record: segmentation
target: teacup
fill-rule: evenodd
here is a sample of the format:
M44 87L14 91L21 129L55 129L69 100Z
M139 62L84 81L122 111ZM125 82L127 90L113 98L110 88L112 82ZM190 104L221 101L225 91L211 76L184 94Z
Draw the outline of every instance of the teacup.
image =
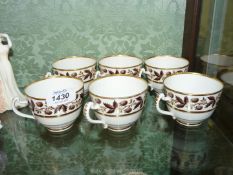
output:
M233 69L225 69L221 71L220 71L217 76L224 84L224 88L223 92L224 96L228 98L228 100L231 100L232 102L233 98Z
M144 106L148 86L146 81L141 78L127 75L112 75L110 76L102 77L93 81L89 87L89 94L91 98L91 102L86 103L84 107L84 114L89 122L95 124L103 124L105 129L107 128L113 131L123 131L127 130L137 121L141 114ZM93 109L96 117L99 119L95 120L90 117L90 109Z
M27 86L24 91L26 95L27 99L26 101L22 101L18 98L14 98L12 103L13 111L19 116L37 120L40 123L46 127L49 131L54 132L61 132L67 130L72 127L73 123L79 115L81 111L81 109L83 98L83 84L82 80L76 78L61 76L51 76L51 77L35 82ZM25 114L21 112L16 108L17 104L27 104L28 103L30 108L33 115Z
M200 71L211 76L216 77L218 73L222 71L224 69L228 69L229 67L233 67L233 57L231 56L216 54L211 54L209 55L204 55L200 57L201 65L201 69Z
M223 87L223 83L218 80L199 73L188 72L186 73L179 73L172 75L168 77L164 80L164 93L160 93L156 103L156 107L159 112L166 115L170 115L180 123L187 126L195 126L200 125L202 121L210 117L213 113L216 107L221 95ZM165 111L160 108L159 104L161 100L166 101L166 104L169 111Z
M98 76L102 77L105 76L113 74L122 74L135 76L139 76L143 62L141 59L135 57L124 55L116 55L118 56L113 56L102 58L98 63L100 71L99 73L98 71Z
M143 68L142 72L144 72L147 76L149 84L150 87L158 93L162 92L163 86L163 80L168 76L178 72L187 72L188 70L189 65L189 61L183 58L179 58L171 56L165 55L167 56L159 56L148 59L145 62L145 64L146 72Z
M84 93L87 94L88 90L89 83L94 79L96 71L96 60L91 58L83 57L71 56L57 61L52 64L53 73L56 75L64 76L68 76L76 78L80 78L84 83Z

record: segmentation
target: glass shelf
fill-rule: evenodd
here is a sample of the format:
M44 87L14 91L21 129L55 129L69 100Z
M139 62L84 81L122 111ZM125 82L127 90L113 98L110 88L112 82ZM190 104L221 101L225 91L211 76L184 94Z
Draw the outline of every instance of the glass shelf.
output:
M61 134L51 134L42 126L33 120L21 118L10 111L2 114L0 116L4 126L0 132L0 174L46 175L50 175L97 174L101 175L106 174L146 175L156 174L160 175L167 174L220 174L233 173L233 145L222 133L210 119L198 127L187 128L178 124L169 117L160 115L156 110L154 96L148 95L146 105L143 114L137 123L128 131L121 133L114 133L104 129L99 125L92 125L87 122L83 116L76 121L72 129L65 133ZM23 111L29 113L29 108L24 108Z

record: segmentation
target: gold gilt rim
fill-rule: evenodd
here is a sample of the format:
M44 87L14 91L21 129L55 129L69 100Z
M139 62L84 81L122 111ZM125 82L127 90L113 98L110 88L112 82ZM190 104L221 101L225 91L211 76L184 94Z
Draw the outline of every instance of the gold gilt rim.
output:
M56 127L56 130L55 128L51 129L50 127L55 126L53 125L45 125L45 126L49 132L50 131L52 133L60 134L61 132L61 134L66 131L72 128L73 124L73 123L69 125L68 126L65 124L69 123L71 122L68 122L64 124L66 125L65 127Z
M97 61L93 58L86 57L76 56L72 56L68 57L65 57L58 60L53 63L52 62L52 67L54 70L67 71L74 71L86 69L91 67L96 66ZM55 66L53 65L60 61L67 59L69 59L70 58L82 59L80 58L89 59L90 59L94 61L95 62L91 65L85 67L72 69L65 69L53 67Z
M189 67L189 60L186 59L181 57L176 57L168 55L166 56L172 57L178 59L184 60L188 62L187 63L186 65L181 67L167 68L162 68L154 66L149 65L145 62L151 59L155 59L164 58L166 57L160 56L152 57L145 60L144 62L146 67L155 68L155 69L168 70L182 69L183 68Z
M118 128L110 127L107 128L111 131L114 131L119 132L128 131L132 126L133 128L133 124L137 121L133 121L135 122L129 123L129 125L124 127L119 127L118 125ZM116 125L115 124L115 126L116 126Z
M222 68L232 67L233 65L228 66L220 65L213 63L209 63L205 61L202 59L201 58L207 56L207 57L213 55L213 56L217 55L221 56L230 57L232 57L233 60L233 57L228 55L222 54L224 55L220 54L215 53L215 54L208 55L204 55L200 57L200 60L202 62L206 64L214 65L218 67L224 67ZM229 58L229 59L230 59L231 58Z
M213 95L221 92L224 86L224 85L221 81L216 78L214 78L204 74L193 72L180 72L178 73L177 73L170 75L164 79L164 88L176 93L183 94L181 95L194 96L200 96ZM222 85L222 88L218 91L211 93L203 93L197 94L191 93L187 93L179 91L177 91L167 87L165 84L166 79L170 78L169 77L178 75L181 74L192 74L201 76L206 77L210 79L214 80L218 82Z
M46 78L43 78L39 80L37 80L25 86L24 89L25 95L30 98L37 100L47 100L44 98L39 98L33 97L29 95L26 93L26 89L30 86L34 84L48 79L59 78L68 78L78 80L82 82L82 87L78 90L75 92L79 92L84 89L84 82L79 78L65 76L61 76L53 75Z
M171 108L182 112L191 113L202 113L209 112L216 109L216 107L205 111L187 111L177 108L178 107L173 107L173 106L167 103L167 105Z
M187 120L182 119L182 121L177 119L176 118L176 122L181 125L187 127L196 127L201 125L202 123L202 121L196 123L195 121L195 123L191 123Z
M98 61L98 65L102 67L110 68L115 69L123 69L132 68L140 66L142 67L143 63L143 61L141 59L134 56L126 55L118 54L120 55L115 55L107 56L103 58L102 58ZM142 63L133 66L121 67L113 67L104 65L100 63L102 60L112 57L117 57L118 56L124 56L134 58L140 61Z
M147 81L139 77L131 76L133 75L118 74L112 74L114 75L110 75L103 77L101 77L92 81L89 86L89 94L96 97L106 99L122 99L131 98L142 94L146 92L147 92L148 88L148 84ZM122 97L112 97L100 96L95 94L90 91L90 86L95 82L102 79L112 77L116 77L114 76L119 76L130 77L138 79L142 81L147 85L146 89L139 93L134 95Z
M222 75L226 73L231 72L233 73L233 69L225 69L221 71L217 74L217 77L224 83L230 86L233 86L233 85L225 81L221 78Z
M104 114L100 112L99 112L96 110L95 112L101 115L103 115L109 117L114 117L112 118L118 117L122 117L131 115L141 111L145 108L143 106L142 108L134 112L130 113L117 116L115 115Z
M81 108L82 106L81 104L79 107L74 110L69 112L70 113L66 113L61 115L50 115L52 116L46 115L47 116L36 114L35 113L33 114L37 117L44 118L55 118L62 117L66 115L71 114L75 112Z

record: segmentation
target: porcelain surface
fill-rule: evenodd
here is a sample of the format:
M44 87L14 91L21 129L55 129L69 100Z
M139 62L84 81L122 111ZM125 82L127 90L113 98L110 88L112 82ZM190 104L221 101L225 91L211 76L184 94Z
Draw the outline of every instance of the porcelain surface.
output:
M163 55L165 56L159 56L155 57L145 60L145 66L146 70L145 72L148 79L148 81L152 89L153 89L158 93L162 92L163 88L163 82L165 78L173 74L181 72L187 72L188 70L189 64L188 60L187 60L183 58L179 58L167 55Z
M13 106L13 110L18 116L34 119L43 125L49 130L53 132L61 132L71 127L72 123L76 120L80 113L84 95L83 82L79 79L71 78L63 76L64 77L58 76L51 76L51 77L35 82L29 85L25 89L25 93L27 97L27 101L22 101L17 98L14 99L12 104ZM28 103L33 115L28 115L21 112L16 109L15 104L20 103ZM64 90L68 96L63 98L63 94ZM68 99L71 94L74 98Z
M90 86L90 92L91 102L87 103L84 108L84 112L86 116L88 121L95 123L95 121L91 120L89 116L89 110L94 109L95 114L102 124L109 129L116 131L122 131L128 129L137 121L140 116L144 106L146 97L147 89L147 83L142 79L131 76L121 75L113 75L115 76L110 76L95 80Z
M87 94L88 92L88 87L90 82L95 78L96 70L96 60L91 58L82 57L72 56L73 57L68 57L57 61L52 64L53 70L53 74L63 76L69 76L75 78L80 78L84 83L84 93Z
M122 74L135 76L139 76L139 74L141 70L143 62L141 59L135 57L124 55L116 55L118 56L113 56L102 58L99 62L100 76L107 76L113 74Z
M21 92L18 87L10 61L9 56L10 50L12 47L12 42L8 34L4 33L0 33L0 99L1 97L0 104L0 113L2 113L8 110L12 110L12 106L11 103L13 98L17 97L21 99L21 100L25 100L25 97ZM17 107L24 107L28 104L17 104Z
M160 175L181 174L206 174L211 175L217 173L221 174L231 171L233 162L233 150L232 145L215 123L210 119L200 126L193 128L183 127L171 119L158 113L155 107L154 96L147 94L147 98L145 106L140 118L131 129L122 133L118 133L105 130L99 125L93 125L86 121L83 115L74 122L72 129L62 134L53 134L47 131L44 127L33 120L26 120L17 116L11 111L1 114L0 117L4 126L1 131L0 140L0 154L1 158L0 174L5 175L17 174L18 175L50 175L59 174L72 175L76 174L83 175L104 175L113 174L117 175L132 174ZM30 114L29 108L23 108L22 112ZM219 116L214 117L221 117L221 113L231 108L222 108ZM88 102L90 99L86 97L84 102ZM227 105L224 102L223 107Z
M211 78L201 74L187 72L189 73L181 73L175 74L169 77L164 80L164 89L165 95L162 93L160 94L156 105L158 110L162 113L167 115L171 115L175 119L176 119L185 125L190 126L198 125L204 120L210 117L213 113L216 108L222 92L223 88L223 84L219 80ZM170 112L164 111L159 108L159 102L161 99L166 101L166 104Z

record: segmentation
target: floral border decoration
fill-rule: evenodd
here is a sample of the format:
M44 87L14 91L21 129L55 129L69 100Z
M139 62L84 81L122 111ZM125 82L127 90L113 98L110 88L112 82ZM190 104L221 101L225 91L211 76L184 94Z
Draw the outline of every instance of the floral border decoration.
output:
M209 111L215 109L218 101L219 101L221 94L221 92L212 95L200 96L191 96L181 95L166 89L165 90L166 97L167 96L171 98L171 101L166 102L169 103L167 104L178 109L183 110L189 112L204 112Z
M139 76L140 70L141 70L141 66L129 68L110 68L102 66L99 66L100 70L100 73L104 75L119 74L123 74L135 76Z
M143 107L145 103L145 93L140 95L139 96L127 99L105 99L101 99L97 97L91 97L93 102L101 106L100 107L99 109L97 109L97 112L102 114L104 115L117 116L117 113L119 117L120 116L131 114L141 110Z
M176 73L187 72L188 70L188 66L183 68L177 69L167 69L169 70L163 69L165 70L161 69L158 69L147 66L146 65L146 70L150 73L147 76L149 80L155 82L159 83L163 83L163 80L168 76Z
M79 70L75 70L69 71L53 69L53 73L56 75L65 76L69 76L75 78L80 78L83 82L87 82L94 79L95 73L96 73L96 69L94 65L93 67L88 68Z
M77 91L76 94L76 98L75 100L64 104L58 105L56 107L47 105L46 100L38 100L30 98L28 101L30 109L32 110L34 114L43 117L56 117L60 116L73 112L81 107L84 95L83 91Z

